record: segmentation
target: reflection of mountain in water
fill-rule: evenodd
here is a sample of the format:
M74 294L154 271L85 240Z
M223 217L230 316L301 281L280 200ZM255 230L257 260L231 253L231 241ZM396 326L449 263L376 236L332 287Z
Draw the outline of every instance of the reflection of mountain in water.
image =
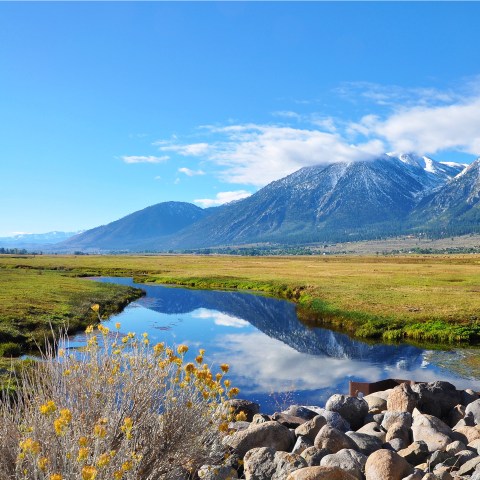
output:
M103 278L99 281L132 285L143 289L147 295L136 302L144 307L165 314L178 314L191 312L200 308L218 311L228 315L243 319L270 337L281 341L299 352L313 355L374 361L389 366L396 365L401 361L403 367L409 369L422 363L422 349L407 345L396 346L379 344L371 345L355 340L344 334L321 328L308 328L298 320L295 305L290 302L246 293L202 290L191 290L183 288L134 284L132 279L124 278Z

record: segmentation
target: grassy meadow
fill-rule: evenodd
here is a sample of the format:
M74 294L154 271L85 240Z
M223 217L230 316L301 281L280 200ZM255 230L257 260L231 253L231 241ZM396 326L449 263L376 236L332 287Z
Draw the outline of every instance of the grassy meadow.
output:
M116 311L138 294L123 287L90 282L78 277L95 275L132 276L139 282L152 282L181 285L197 288L238 289L255 291L293 300L298 304L300 317L308 324L330 326L360 338L390 341L406 340L417 343L477 343L480 339L480 255L368 257L336 256L282 257L185 256L78 256L43 255L39 256L0 256L0 330L1 342L9 345L7 350L45 334L49 321L56 325L66 321L76 329L92 319L88 307L93 303L99 303L104 314Z

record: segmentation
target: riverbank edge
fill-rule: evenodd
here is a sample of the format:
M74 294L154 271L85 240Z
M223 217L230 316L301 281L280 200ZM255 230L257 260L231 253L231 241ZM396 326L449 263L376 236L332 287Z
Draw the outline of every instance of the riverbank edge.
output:
M282 283L250 281L244 279L205 277L174 278L154 275L140 276L134 275L135 283L151 283L180 286L195 289L207 289L232 290L263 294L276 298L294 302L297 306L297 313L300 320L309 327L325 327L348 335L359 340L372 341L381 340L388 343L406 342L420 346L438 348L457 345L470 346L477 344L480 340L480 323L473 321L463 324L448 322L441 318L434 318L428 321L418 322L409 322L405 320L385 317L353 310L342 310L334 307L320 298L313 296L308 290L307 286Z

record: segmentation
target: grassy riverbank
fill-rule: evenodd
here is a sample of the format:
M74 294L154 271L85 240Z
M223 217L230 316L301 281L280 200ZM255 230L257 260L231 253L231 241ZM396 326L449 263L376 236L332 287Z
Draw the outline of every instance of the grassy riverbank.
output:
M91 305L97 303L101 305L101 314L106 317L113 313L121 311L129 302L141 295L140 291L132 288L98 283L82 279L66 276L57 270L21 268L0 268L0 356L16 356L35 347L36 343L43 345L45 338L51 337L51 330L57 330L65 325L72 331L84 328L96 318L96 314L90 309Z
M480 338L480 255L372 257L281 257L167 256L72 256L0 257L0 274L35 277L38 284L57 294L58 309L67 304L66 290L54 282L68 282L72 288L86 282L72 277L90 275L134 276L138 281L176 284L197 288L220 288L258 291L298 302L301 318L310 324L331 326L361 338L392 340L404 339L417 342L461 343L477 343ZM31 321L37 317L38 303L46 305L53 303L42 295L34 297L26 308L26 296L20 297L11 290L1 297L0 322L8 326L15 318L4 313L18 308L28 311ZM113 293L108 286L104 286L106 298ZM45 319L50 315L40 309ZM95 300L102 305L103 300ZM101 288L95 284L95 290ZM89 300L94 298L86 294Z

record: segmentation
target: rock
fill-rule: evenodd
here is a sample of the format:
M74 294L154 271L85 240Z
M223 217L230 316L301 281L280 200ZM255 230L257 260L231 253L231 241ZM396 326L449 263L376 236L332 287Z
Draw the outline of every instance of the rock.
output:
M342 417L339 413L335 412L329 411L325 409L317 407L307 407L313 410L319 415L320 415L326 419L327 424L343 432L351 430L349 422Z
M297 470L289 475L286 480L357 480L356 477L345 471L337 467L331 467L313 466Z
M360 453L350 449L343 449L334 454L326 455L321 461L320 466L338 467L354 476L359 480L363 479L363 472L367 457Z
M388 398L387 405L388 411L398 411L409 412L411 413L416 406L419 398L418 394L412 390L412 387L407 383L403 383L392 389Z
M369 455L375 451L382 448L383 442L377 437L362 433L354 432L347 432L346 435L353 440L358 450L365 455Z
M389 396L392 390L393 389L386 389L388 390L374 392L372 395L374 395L383 399L386 401L388 401Z
M413 439L415 441L424 441L427 445L431 453L437 450L444 450L448 444L452 441L451 436L453 432L446 424L439 419L431 415L415 413L412 427Z
M319 466L321 461L324 456L330 454L330 451L326 449L319 449L313 446L314 447L309 447L303 451L301 455L305 460L309 466Z
M400 450L405 449L408 445L409 442L405 442L405 441L399 438L396 438L392 439L388 442L383 444L382 448L385 448L397 452Z
M424 474L424 472L419 470L415 470L414 473L411 474L403 478L402 480L421 480Z
M476 469L472 474L470 480L480 480L480 470Z
M370 422L359 429L358 428L357 433L362 433L377 437L378 438L383 442L385 442L386 434L386 433L380 426L380 425L375 422Z
M244 458L244 474L246 480L282 480L286 478L288 474L294 471L307 466L306 462L301 456L264 447L262 448L255 448L248 451Z
M454 459L452 465L455 461L455 457L453 454L443 451L438 450L434 452L433 452L430 457L428 461L430 469L434 468L439 464L443 463L450 459Z
M478 427L472 426L465 426L461 427L455 427L452 434L452 439L456 440L461 441L467 444L475 440L480 439L480 432Z
M238 432L228 436L224 437L223 442L226 446L233 448L240 456L244 456L247 452L253 448L260 447L268 447L282 451L290 451L294 443L294 434L286 427L275 421L251 425L249 429Z
M473 451L477 451L480 455L480 440L475 440L469 443L468 442L467 448Z
M241 412L245 413L247 417L247 421L251 422L254 415L259 413L259 406L257 403L246 400L240 399L230 399L222 403L218 408L218 413L221 415L234 417Z
M466 445L463 442L459 441L453 441L453 442L447 445L444 451L454 454L454 455L459 452L467 449Z
M468 389L460 391L461 405L466 406L476 400L479 399L479 395L471 389Z
M369 409L369 413L377 414L387 409L387 400L378 396L375 395L377 394L371 394L364 397L363 397L366 402L367 402Z
M385 449L380 449L370 455L367 460L365 467L366 480L400 480L406 476L413 473L413 467L403 458L396 453Z
M400 423L395 423L390 426L386 434L385 438L388 443L393 439L401 439L407 446L410 442L410 429L406 427Z
M329 453L335 453L342 449L355 449L358 447L352 439L342 432L328 425L323 426L314 440L314 446L320 449L325 448L331 451Z
M312 410L311 410L307 407L296 405L292 405L282 412L286 414L291 415L302 418L306 420L309 420L313 418L318 414Z
M389 411L385 412L383 420L381 423L382 428L386 431L395 423L400 423L406 427L410 428L412 424L412 414L409 412L397 412Z
M374 414L372 418L372 420L381 425L384 419L385 414L383 413L379 413L381 414Z
M312 446L313 446L313 441L309 438L305 436L298 436L295 444L293 448L292 453L300 455L304 450Z
M438 480L436 476L432 473L429 473L425 474L422 478L422 480Z
M271 417L272 420L276 421L285 426L288 428L292 428L294 429L298 427L300 425L306 422L306 420L300 417L297 417L292 415L279 412L275 412Z
M414 465L418 465L421 463L425 462L429 454L428 447L426 443L422 441L415 441L405 448L397 452L399 456L403 457L409 464Z
M462 405L456 405L449 413L448 420L448 424L450 427L454 427L457 423L465 417L465 409L466 407Z
M468 461L478 456L477 452L473 452L470 450L466 449L456 453L455 455L456 459L455 465L457 466L461 466L465 464Z
M480 424L480 399L477 399L467 405L465 411L465 415L473 417L473 418L475 425L476 425Z
M417 408L423 413L435 416L439 418L446 418L451 409L461 402L461 397L460 392L456 390L455 386L447 382L438 381L430 383L421 383L413 384L411 388L414 392L418 394Z
M268 421L271 421L270 416L263 414L258 413L253 416L252 421L251 423L254 424L264 423Z
M228 428L229 430L238 431L244 430L250 427L251 423L250 422L242 421L237 421L235 422L231 422L228 424Z
M451 474L450 473L450 467L444 466L439 466L434 470L434 474L437 480L453 480L453 478Z
M480 456L477 456L472 459L466 462L462 465L458 471L458 475L462 476L464 475L471 474L476 468L480 463Z
M232 468L228 466L220 465L203 465L198 471L198 477L203 480L229 480L238 479L237 472Z
M318 415L310 420L304 423L295 429L295 434L298 436L304 436L308 438L313 442L316 436L322 427L326 425L327 421L322 415Z
M350 423L351 427L355 430L363 426L363 421L369 410L368 403L364 400L358 397L335 394L328 399L325 406L326 410L339 413L342 417Z

